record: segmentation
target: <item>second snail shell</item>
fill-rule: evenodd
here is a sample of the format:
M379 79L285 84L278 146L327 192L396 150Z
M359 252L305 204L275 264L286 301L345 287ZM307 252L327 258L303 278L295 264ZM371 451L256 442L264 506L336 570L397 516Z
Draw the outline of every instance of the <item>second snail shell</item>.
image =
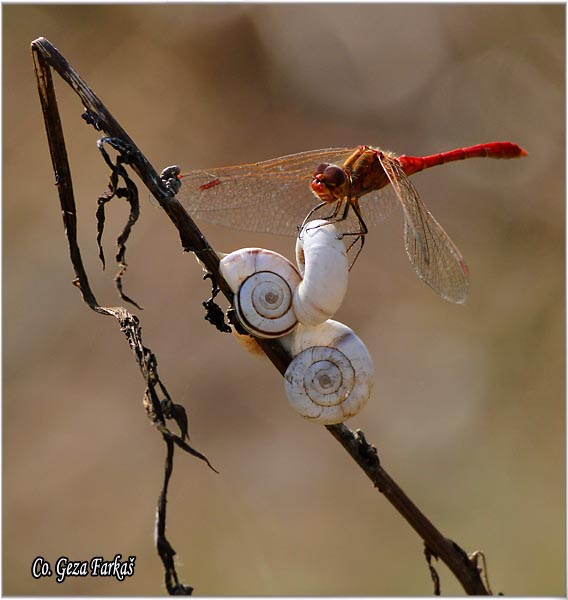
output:
M348 327L336 321L330 320L316 327L307 327L300 324L288 338L293 358L285 374L285 387L289 402L296 412L308 420L325 425L340 423L359 413L367 402L372 392L374 373L372 358L360 338Z

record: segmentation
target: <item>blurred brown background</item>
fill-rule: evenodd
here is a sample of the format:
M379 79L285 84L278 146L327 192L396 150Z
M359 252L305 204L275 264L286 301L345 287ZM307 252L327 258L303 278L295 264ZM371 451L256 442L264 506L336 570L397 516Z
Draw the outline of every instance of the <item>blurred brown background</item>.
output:
M372 400L348 425L362 428L377 446L385 468L442 531L466 549L486 552L493 591L513 595L565 595L564 183L565 179L564 7L559 5L236 5L4 6L4 180L3 593L8 594L162 595L162 568L152 543L154 512L162 477L164 446L142 409L143 382L117 324L88 310L71 284L72 276L29 51L29 43L42 34L53 42L92 87L158 169L175 162L187 169L257 161L314 148L371 144L408 154L426 154L484 141L513 140L529 150L523 161L474 160L440 167L413 177L422 198L465 255L471 271L471 290L466 306L447 304L416 278L404 254L400 214L373 231L351 277L348 297L336 318L354 328L370 349L378 371ZM192 441L221 470L218 476L196 459L177 453L169 500L168 536L178 552L179 575L202 595L429 595L432 588L420 541L324 428L304 422L288 408L280 375L204 322L201 302L211 291L192 257L181 252L176 231L142 188L142 216L128 245L126 291L141 303L144 341L158 356L161 374L172 396L188 408ZM119 304L112 285L114 240L128 214L123 206L110 207L105 241L109 268L101 274L96 254L95 204L108 179L95 145L96 133L82 123L80 101L56 78L78 204L82 250L97 297L103 304ZM136 554L136 575L121 584L112 579L33 580L29 571L34 557L111 558ZM259 244L293 257L293 240L201 226L218 251ZM442 593L462 594L461 587L441 564Z

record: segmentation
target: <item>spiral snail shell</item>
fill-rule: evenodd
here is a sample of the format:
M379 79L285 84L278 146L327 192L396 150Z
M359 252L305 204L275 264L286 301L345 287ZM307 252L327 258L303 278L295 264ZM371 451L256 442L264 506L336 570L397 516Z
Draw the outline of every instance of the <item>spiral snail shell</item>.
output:
M360 338L348 327L336 321L330 320L315 327L308 327L300 324L287 339L294 357L285 374L285 387L290 405L302 416L312 422L328 425L343 422L360 412L370 397L373 384L374 368L370 354Z
M235 294L234 307L240 322L249 332L258 337L265 338L280 337L290 332L297 325L297 318L292 308L294 292L301 280L301 276L292 263L278 253L258 248L245 248L227 255L220 261L220 271Z
M300 271L287 259L275 252L258 248L243 248L223 257L220 262L220 271L235 294L235 311L243 327L256 337L273 338L283 336L290 332L298 322L308 325L316 325L324 322L338 310L347 289L348 264L344 245L334 226L323 220L310 222L302 228L297 242L296 253Z

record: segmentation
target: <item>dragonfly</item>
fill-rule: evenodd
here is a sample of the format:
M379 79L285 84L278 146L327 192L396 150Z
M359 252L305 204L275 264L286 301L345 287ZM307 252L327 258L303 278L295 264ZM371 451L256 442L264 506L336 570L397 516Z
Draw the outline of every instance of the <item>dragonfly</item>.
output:
M510 142L489 142L424 156L397 155L389 151L366 145L355 148L331 148L303 152L257 163L193 171L178 176L182 184L178 198L190 215L209 222L241 230L297 236L301 225L316 217L323 218L339 227L341 236L352 236L348 250L358 246L352 266L361 251L369 225L381 223L397 204L402 208L405 246L408 257L418 276L444 299L456 303L465 302L469 283L468 269L459 250L426 207L409 177L423 170L450 162L478 157L501 159L519 158L527 154L523 148Z

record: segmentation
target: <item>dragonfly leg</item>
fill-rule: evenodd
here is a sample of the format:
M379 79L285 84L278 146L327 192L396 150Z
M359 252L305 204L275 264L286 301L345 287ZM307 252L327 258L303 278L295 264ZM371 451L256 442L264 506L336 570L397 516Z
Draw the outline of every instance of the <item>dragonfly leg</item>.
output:
M348 246L347 253L356 245L354 244L360 243L359 247L358 247L352 260L349 266L349 271L353 267L355 263L363 248L365 240L365 235L360 235Z
M334 210L331 214L326 217L322 217L322 219L327 221L328 224L333 224L341 222L346 220L349 211L350 205L348 201L340 200L335 202ZM315 212L314 208L308 215L304 221L304 225L308 221L310 216ZM329 203L327 202L323 202L315 208L318 209ZM343 211L339 217L338 214L343 206ZM339 234L340 239L347 234Z
M304 219L301 226L297 229L300 233L304 227L311 219L314 213L327 204L327 202L322 202L313 208L312 208Z
M354 236L353 240L347 247L346 252L349 253L358 244L353 260L351 262L349 269L352 268L362 250L368 229L362 217L358 201L346 198L336 202L332 213L326 217L322 218L331 224L338 223L346 221L350 208L352 207L357 218L359 225L358 231L343 233L339 234L340 240L347 236ZM327 202L322 202L312 209L303 221L302 228L307 224L316 212L329 203ZM320 225L314 226L319 227Z
M334 207L333 212L327 217L322 217L327 221L332 223L338 221L344 220L346 217L348 208L348 204L347 204L341 217L336 217L340 211L343 201L336 201Z
M358 232L350 232L344 233L342 237L347 236L355 236L355 238L347 248L348 254L356 244L360 244L349 267L351 270L363 248L366 234L368 233L368 229L362 217L359 205L358 200L354 200L351 204L354 212L358 220L360 228ZM347 209L344 214L344 218L346 218L347 213Z
M360 225L360 233L363 237L364 236L368 233L368 229L363 219L361 214L359 205L358 200L354 200L352 204L353 208L354 211L356 215Z
M329 223L333 223L341 221L345 219L346 217L349 205L347 204L341 217L336 217L341 207L342 201L339 201L335 203L334 209L332 213L326 217L321 217L321 219L326 221ZM329 204L329 202L322 202L309 211L300 228L300 232L307 223L311 220L313 215L320 209L325 206ZM313 226L318 227L324 224Z

